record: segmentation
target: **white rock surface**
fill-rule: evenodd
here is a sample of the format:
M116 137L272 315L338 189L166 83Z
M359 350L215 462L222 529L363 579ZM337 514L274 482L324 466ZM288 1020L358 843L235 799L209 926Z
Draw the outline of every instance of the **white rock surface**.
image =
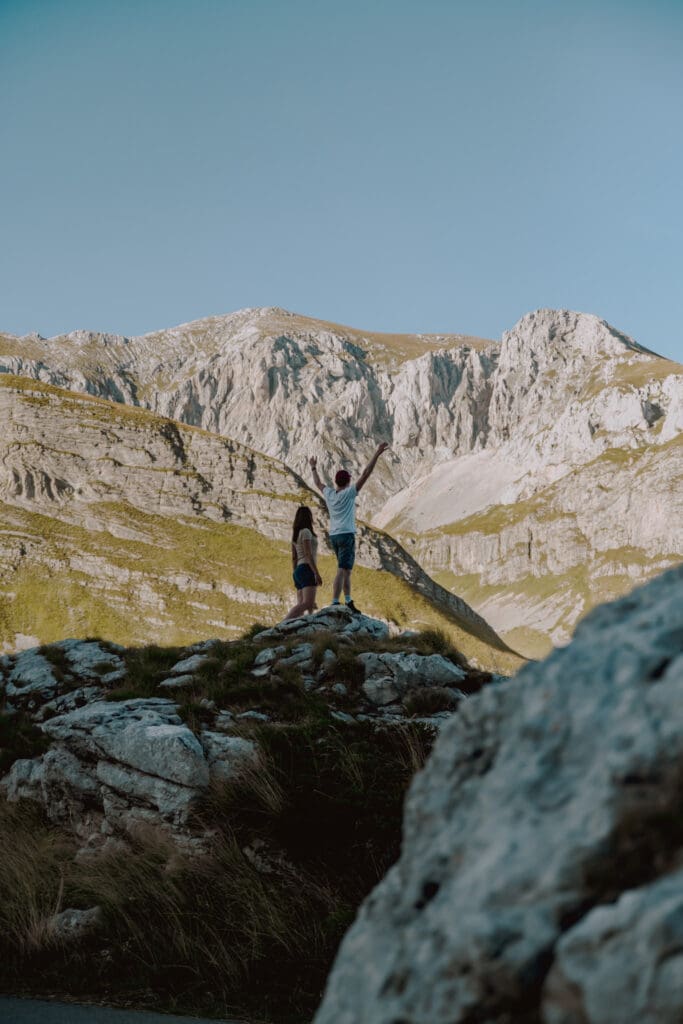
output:
M375 704L385 705L401 699L410 691L423 687L454 687L465 679L466 675L465 671L441 655L422 655L415 653L391 652L363 652L357 657L364 667L365 679L362 689L366 696Z
M172 676L159 682L158 689L163 690L179 690L187 688L193 685L195 681L193 674L183 674L185 675Z
M243 737L226 735L220 732L215 732L204 730L201 736L201 744L207 760L212 777L222 781L228 781L239 775L241 770L250 766L254 767L258 765L258 751L255 743Z
M626 1020L637 1021L641 1024L679 1024L683 1016L683 871L679 870L651 885L624 893L616 903L595 908L557 944L555 962L546 983L543 1004L543 1016L547 1024L621 1024ZM624 1003L628 1000L628 1018L624 1018Z
M138 698L119 702L98 702L46 721L42 727L47 735L83 755L119 762L147 775L154 776L188 787L201 788L208 784L208 772L201 747L195 736L177 715L175 705L166 700L154 698Z
M191 675L200 669L203 664L207 661L207 656L198 653L183 659L177 663L171 668L170 673L176 676Z
M84 838L98 830L129 830L142 821L183 829L193 804L209 784L211 768L198 739L180 719L172 702L159 698L140 698L119 702L96 701L41 722L41 730L53 741L49 750L39 758L16 761L0 784L8 800L29 799L42 803L51 820L73 826ZM226 770L222 762L217 771L223 776ZM227 761L213 753L214 761Z
M654 1004L632 999L630 965L612 994L613 1017L603 1018L592 1007L602 968L571 966L587 934L597 945L604 918L590 920L596 906L617 887L638 889L642 923L630 938L617 939L626 951L641 948L662 910L656 875L680 858L679 833L672 826L654 862L648 850L651 822L668 813L673 824L680 812L680 766L683 755L683 569L679 567L615 603L598 608L579 626L574 643L540 663L525 667L514 680L481 690L445 723L426 769L415 778L406 803L401 859L367 900L342 944L315 1024L448 1024L519 1019L540 1009L549 967L557 956L557 969L582 976L581 1024L618 1019L621 1024L640 1024L642 1005L677 1005L681 1013L678 954L658 972ZM619 875L623 846L629 853L630 876ZM616 928L626 910L618 905L611 910ZM557 990L548 980L548 1015ZM650 971L651 953L646 953L642 970ZM608 963L603 977L617 978ZM659 950L672 949L665 935Z
M9 674L5 689L6 696L15 706L24 706L43 702L57 695L60 686L54 675L51 663L37 650L33 649L21 653L17 656Z

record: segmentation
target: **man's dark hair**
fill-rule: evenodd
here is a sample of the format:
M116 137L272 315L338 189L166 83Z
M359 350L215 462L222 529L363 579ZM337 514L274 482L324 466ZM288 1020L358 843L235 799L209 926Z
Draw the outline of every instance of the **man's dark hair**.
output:
M335 476L335 484L339 487L344 487L348 485L351 479L350 475L348 471L342 469L337 472Z

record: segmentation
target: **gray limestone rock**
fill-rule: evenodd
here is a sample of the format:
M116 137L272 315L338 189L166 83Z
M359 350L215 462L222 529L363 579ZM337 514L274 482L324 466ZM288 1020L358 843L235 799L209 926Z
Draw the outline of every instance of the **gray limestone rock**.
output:
M203 730L201 737L201 744L207 760L211 777L223 781L231 780L240 774L241 770L248 766L255 767L258 763L258 750L255 743L243 737L226 735L222 733Z
M73 945L89 938L99 930L103 922L104 916L101 907L94 907L86 909L80 909L68 908L50 918L49 929L52 939L61 944Z
M401 699L411 690L423 687L451 687L465 679L466 672L441 655L421 655L416 653L390 652L367 652L359 654L358 659L363 665L365 673L365 681L362 687L363 693L373 704L384 705Z
M554 963L544 988L543 1015L546 1024L665 1024L679 1024L683 1016L683 871L679 870L650 885L624 893L616 902L596 907L577 925L569 930L558 943Z
M75 676L87 680L100 680L104 682L117 681L125 676L126 672L125 664L117 652L113 652L95 641L85 641L77 639L66 639L51 645L56 649L63 652Z
M196 672L207 660L207 655L198 653L183 659L174 665L170 671L171 675L179 676Z
M59 683L54 674L52 665L37 649L31 649L17 655L8 677L6 688L6 695L16 707L24 707L42 703L56 696L59 689Z
M275 661L277 657L284 653L286 648L282 645L272 648L271 647L262 649L256 656L254 660L254 668L262 666L270 665Z
M193 685L195 681L194 676L190 674L184 674L182 675L172 676L162 681L158 684L158 689L168 691L185 689Z
M69 691L48 701L32 714L34 721L41 721L49 716L64 714L102 698L104 692L102 686L86 685Z
M303 643L293 647L290 654L284 658L280 658L277 662L277 669L288 666L295 667L302 667L305 665L311 665L313 650L312 644L308 643Z
M315 1024L394 1024L455 1024L516 1019L540 1009L548 968L556 960L544 1000L553 1022L638 1024L642 1007L668 1007L679 999L680 976L675 895L657 893L657 874L681 856L676 828L662 831L655 861L649 848L651 828L663 816L680 814L680 765L683 758L683 570L670 571L624 599L597 609L579 625L574 642L542 663L528 665L514 680L481 690L445 722L425 770L417 775L407 797L401 858L366 901L341 946ZM614 938L627 957L637 954L656 982L652 994L632 1000L630 964L620 983L603 914L608 913L618 933ZM558 1016L558 977L579 985L580 1017ZM642 950L671 909L675 914L658 948L670 951L656 973L651 952ZM590 909L619 885L640 893L606 911ZM593 1006L605 1006L598 994L601 978L611 985L611 1017L591 1016ZM583 948L599 951L592 964L580 963ZM628 851L628 875L618 870ZM630 938L622 926L627 919L634 922ZM634 899L644 911L637 924Z
M139 823L165 824L174 829L183 829L192 805L209 784L210 767L199 741L178 716L174 703L158 698L141 698L120 702L95 701L42 722L40 727L53 742L49 750L37 759L16 761L0 784L8 800L29 799L42 803L51 820L68 825L85 838L95 830L129 830Z
M179 718L174 703L158 698L141 698L119 702L97 702L43 723L42 729L52 738L59 741L84 757L115 761L134 769L184 786L202 788L208 784L208 771L200 744L192 732Z

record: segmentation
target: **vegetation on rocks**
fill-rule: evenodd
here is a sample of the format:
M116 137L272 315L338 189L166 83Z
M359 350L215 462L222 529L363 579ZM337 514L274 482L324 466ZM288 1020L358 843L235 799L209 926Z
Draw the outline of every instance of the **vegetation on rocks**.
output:
M161 833L144 828L123 847L116 846L94 859L74 856L76 843L67 834L41 820L30 805L0 808L0 983L6 991L48 992L216 1015L245 1014L279 1024L311 1019L337 947L358 906L399 854L403 798L412 773L422 764L431 743L431 733L418 725L376 731L366 723L348 727L309 714L304 721L285 726L257 725L251 730L267 754L265 765L230 784L214 785L196 811L195 826L211 830L211 840L201 855L184 855ZM50 924L63 907L101 907L105 916L100 930L76 946L58 943Z
M436 729L407 717L420 711L418 700L399 722L357 713L367 702L361 692L363 669L358 653L441 655L451 666L467 664L442 631L431 630L376 640L370 632L344 633L343 626L358 626L349 612L339 611L340 631L322 630L311 639L306 671L285 662L300 655L303 637L295 631L278 639L256 626L237 640L194 645L191 649L154 645L124 650L90 640L90 679L102 681L109 702L172 695L159 687L190 660L189 681L177 693L178 711L201 742L205 729L254 743L259 754L228 778L214 777L193 805L182 842L149 820L85 848L67 825L48 820L33 803L0 804L0 987L13 993L52 994L223 1016L244 1015L273 1024L297 1024L312 1017L339 943L362 901L400 854L402 805L411 777L425 763ZM25 712L0 717L4 772L16 758L36 757L48 747L45 736ZM57 700L68 694L82 649L72 641L39 649L57 684ZM98 924L78 940L65 941L57 926L61 911L100 907ZM254 662L267 663L275 647L278 659L264 675L254 674ZM431 710L423 697L422 712L427 714L453 695L439 689ZM48 727L55 721L45 708L33 710ZM109 650L118 666L107 683ZM354 710L355 715L336 713L335 706ZM311 672L324 683L310 687ZM334 686L345 692L332 700ZM383 624L366 620L377 632Z

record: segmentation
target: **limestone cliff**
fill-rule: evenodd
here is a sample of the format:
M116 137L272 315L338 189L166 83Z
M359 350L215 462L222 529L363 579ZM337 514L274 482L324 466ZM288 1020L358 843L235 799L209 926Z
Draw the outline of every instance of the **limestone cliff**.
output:
M380 336L302 317L277 309L258 309L212 318L136 338L78 332L56 339L2 337L1 369L152 409L159 413L236 439L306 475L308 457L315 453L328 476L341 462L358 471L379 439L391 442L393 455L381 462L362 496L362 513L397 536L448 587L463 592L526 649L546 648L550 640L566 643L577 619L595 603L642 580L681 557L680 440L683 423L683 369L651 353L595 316L543 309L526 316L496 344L465 336ZM495 519L515 525L491 543L491 524ZM542 593L551 576L553 601ZM542 515L528 516L529 502Z
M99 635L118 641L191 642L202 636L228 636L257 621L275 622L294 599L288 541L295 509L302 501L314 507L321 537L321 564L329 594L333 567L324 542L325 518L322 501L287 467L232 440L161 418L147 411L76 394L29 380L2 374L0 378L0 411L5 427L0 443L0 478L3 621L3 641L9 648L71 635ZM465 652L489 667L510 669L519 662L485 621L463 601L431 580L394 539L361 525L356 593L360 602L395 623L440 625L452 632Z

